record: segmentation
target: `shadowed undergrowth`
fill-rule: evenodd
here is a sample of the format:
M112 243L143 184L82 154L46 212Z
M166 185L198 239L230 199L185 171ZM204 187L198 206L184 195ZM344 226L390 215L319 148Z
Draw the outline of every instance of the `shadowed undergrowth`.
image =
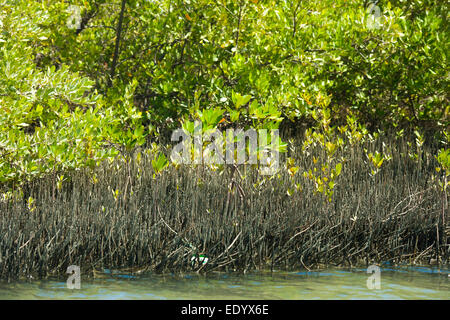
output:
M370 176L361 152L355 152L343 168L330 203L321 194L313 194L313 186L300 173L293 178L284 170L272 177L260 177L255 169L239 168L245 179L238 179L236 185L229 191L231 172L225 171L221 174L202 167L172 167L155 176L151 163L154 155L144 151L139 158L134 157L128 164L122 160L104 164L92 171L74 171L58 186L56 176L34 181L25 188L23 199L33 198L33 203L25 200L5 200L0 202L0 278L41 277L64 274L69 265L79 265L84 275L106 268L116 268L139 272L144 270L160 272L171 271L175 272L224 270L285 269L312 268L323 265L347 265L381 263L385 261L415 263L427 261L440 255L440 263L448 263L448 245L445 220L447 199L432 180L434 165L432 158L416 163L403 153L405 147L399 143L391 143L393 157L376 176ZM299 161L300 170L306 171L310 166L309 160L292 153ZM295 183L300 183L301 188L289 195L287 191ZM200 254L209 259L205 265L201 263Z

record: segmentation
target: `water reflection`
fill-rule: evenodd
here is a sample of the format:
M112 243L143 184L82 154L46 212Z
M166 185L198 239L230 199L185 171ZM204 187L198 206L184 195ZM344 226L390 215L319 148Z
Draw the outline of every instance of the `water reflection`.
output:
M148 274L139 276L127 274L122 274L105 270L102 278L82 278L80 291L67 289L65 279L51 279L39 281L26 282L0 283L0 299L203 299L357 299L450 299L450 281L448 268L408 267L399 268L387 266L381 268L381 290L369 290L366 285L368 275L365 269L331 269L315 271L283 272L261 272L249 274L215 273L207 275L190 274L180 275L171 274L161 275Z

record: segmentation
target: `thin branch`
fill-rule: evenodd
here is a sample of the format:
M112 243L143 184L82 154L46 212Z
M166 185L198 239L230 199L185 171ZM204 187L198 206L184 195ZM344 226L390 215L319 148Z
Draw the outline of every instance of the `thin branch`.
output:
M108 81L108 87L111 87L112 83L112 79L114 78L115 74L116 68L119 52L120 41L121 37L123 20L124 16L126 1L127 0L122 0L121 9L121 10L118 23L116 37L115 48L111 70L110 77Z
M300 6L301 2L302 1L298 1L298 2L294 10L293 15L293 32L292 36L295 37L297 26L297 12Z

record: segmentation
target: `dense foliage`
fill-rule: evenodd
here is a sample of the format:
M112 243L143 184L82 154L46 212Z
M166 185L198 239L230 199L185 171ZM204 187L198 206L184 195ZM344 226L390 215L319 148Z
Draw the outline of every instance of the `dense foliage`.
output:
M58 175L60 180L64 172L87 166L96 166L103 160L120 155L127 157L135 148L199 119L213 127L217 125L262 128L278 128L280 123L299 131L304 122L310 127L304 150L314 143L325 149L324 167L327 173L322 177L310 175L319 191L331 197L334 177L339 176L341 163L332 157L336 148L352 145L355 140L373 137L373 133L382 131L411 132L421 147L425 140L440 142L440 149L435 157L440 164L437 169L449 174L450 160L449 148L448 59L447 4L439 1L378 1L379 18L372 3L353 0L270 1L266 0L175 0L114 0L38 1L0 0L0 184L10 187L42 175ZM373 174L389 156L382 153L367 154L374 167ZM165 158L161 154L154 161L154 167L166 166ZM295 175L295 165L291 158L287 168Z

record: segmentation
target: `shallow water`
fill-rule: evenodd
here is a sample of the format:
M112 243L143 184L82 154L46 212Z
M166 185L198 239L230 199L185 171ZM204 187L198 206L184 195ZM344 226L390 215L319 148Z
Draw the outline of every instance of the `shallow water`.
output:
M81 274L81 289L67 289L66 279L51 279L39 281L20 281L8 283L0 282L0 299L197 299L201 300L214 299L327 299L450 299L450 268L409 267L396 268L380 268L380 289L368 289L367 284L368 274L366 269L330 269L307 272L261 272L249 274L217 273L206 275L191 274L181 275L161 275L149 274L136 276L128 274L111 273L108 269L100 278L84 278Z

